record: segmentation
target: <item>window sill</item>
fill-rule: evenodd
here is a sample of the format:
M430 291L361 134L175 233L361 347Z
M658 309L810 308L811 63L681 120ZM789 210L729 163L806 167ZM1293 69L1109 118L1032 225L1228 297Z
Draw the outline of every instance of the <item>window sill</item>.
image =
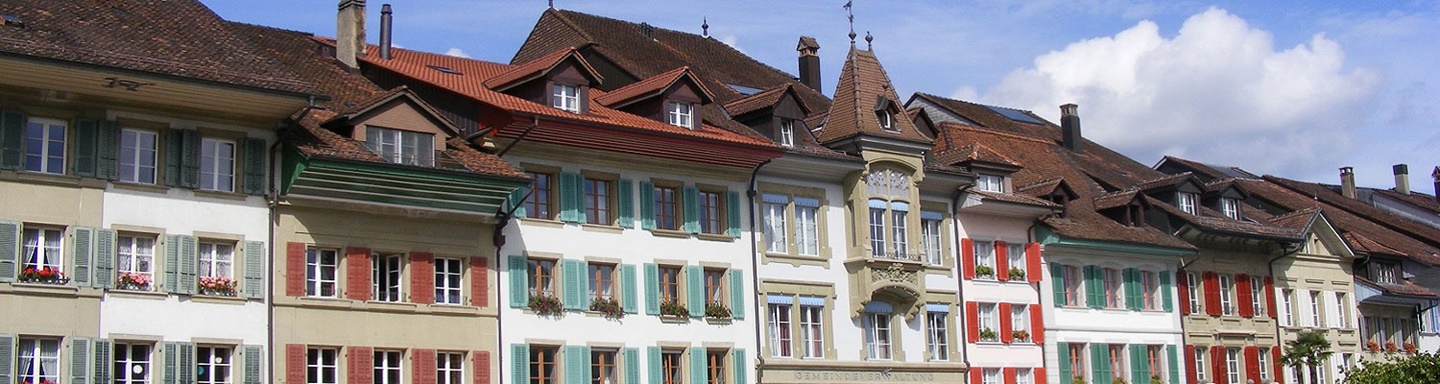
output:
M153 184L118 181L111 182L111 186L116 189L130 190L144 192L163 194L169 191L170 187L162 185Z
M198 189L198 188L194 190L194 194L198 197L204 197L222 199L241 201L245 200L249 195L241 193L219 191Z
M722 234L700 233L696 235L698 239L710 241L729 242L734 242L736 239L730 236Z
M101 179L89 178L84 178L76 176L61 174L42 173L26 171L0 171L0 180L6 180L23 181L29 183L66 187L77 187L104 188L106 181Z
M168 297L168 293L164 292L150 291L119 289L109 289L106 294L121 297L125 297L158 300L163 300Z
M79 297L79 287L68 285L44 284L15 282L11 284L13 292L56 296Z
M764 256L763 262L767 264L772 262L788 264L798 267L805 266L817 266L829 269L828 257L817 256L809 256L779 253L770 253L766 252Z
M364 301L361 307L367 310L385 312L415 312L418 306L418 305L414 303L395 301L381 301L367 300L369 301Z
M660 229L654 229L650 231L654 235L658 237L685 238L691 237L691 233L676 230Z
M607 225L599 224L590 224L581 224L581 228L585 231L605 233L614 234L619 234L623 233L623 228L616 226Z
M227 296L205 295L190 295L190 300L194 302L222 304L242 304L247 303L248 299L237 296Z
M519 218L520 222L523 224L533 225L552 228L563 228L565 223L555 220L550 219L532 218Z
M735 320L732 318L723 318L709 317L705 317L705 322L712 325L727 325L732 324Z

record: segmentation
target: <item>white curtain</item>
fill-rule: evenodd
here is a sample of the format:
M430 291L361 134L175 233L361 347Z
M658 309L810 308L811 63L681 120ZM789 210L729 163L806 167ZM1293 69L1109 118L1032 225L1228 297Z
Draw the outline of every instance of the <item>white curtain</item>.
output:
M25 231L26 232L24 248L25 252L24 264L27 266L38 265L43 261L40 256L42 255L39 244L40 230L30 229Z

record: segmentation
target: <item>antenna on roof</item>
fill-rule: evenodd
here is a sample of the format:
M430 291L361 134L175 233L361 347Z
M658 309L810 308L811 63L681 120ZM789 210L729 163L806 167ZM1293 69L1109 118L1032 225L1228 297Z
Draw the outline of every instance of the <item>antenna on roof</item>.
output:
M708 18L702 18L702 36L705 37L709 37L708 32Z

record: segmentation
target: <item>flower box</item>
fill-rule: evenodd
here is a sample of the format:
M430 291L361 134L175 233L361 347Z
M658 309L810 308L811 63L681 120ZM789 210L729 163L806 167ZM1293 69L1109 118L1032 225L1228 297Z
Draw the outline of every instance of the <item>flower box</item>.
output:
M1029 340L1030 334L1025 330L1016 330L1012 332L1013 340L1021 342Z
M988 278L994 276L994 269L989 266L981 265L975 267L975 272L978 277L984 277Z
M981 341L993 342L998 341L998 336L997 332L989 328L985 328L980 331L980 337Z
M563 315L564 311L564 306L558 297L548 295L538 294L530 297L526 306L541 316L550 316Z
M617 319L623 318L625 314L622 307L618 301L612 298L606 298L600 297L595 299L594 299L590 305L589 310L599 312L606 318Z
M150 275L142 273L126 272L122 272L117 275L116 284L117 289L143 291L148 291L152 289L153 279Z
M20 282L27 283L46 284L63 285L68 283L69 279L65 277L64 273L51 267L44 267L39 269L32 267L27 267L19 274L18 279Z
M1022 280L1025 278L1026 272L1021 269L1012 267L1009 271L1009 278L1012 280Z
M672 300L664 302L660 305L660 315L668 317L689 317L689 311L686 306L677 302L677 301Z
M198 288L201 295L221 296L235 296L237 283L232 279L227 277L216 277L206 276L200 278Z
M706 305L705 311L705 315L707 318L718 319L730 319L733 317L730 309L722 304L717 302L711 302Z

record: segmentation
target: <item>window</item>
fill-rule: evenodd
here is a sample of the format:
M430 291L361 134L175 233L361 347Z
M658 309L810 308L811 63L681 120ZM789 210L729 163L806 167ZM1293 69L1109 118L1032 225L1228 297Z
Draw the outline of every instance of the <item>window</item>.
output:
M1231 198L1222 198L1220 199L1222 211L1225 216L1235 220L1241 220L1241 210L1238 200Z
M439 352L437 355L436 365L437 373L437 384L464 384L464 353L458 352Z
M1084 367L1087 367L1085 357L1088 352L1084 344L1071 343L1064 346L1068 351L1069 361L1073 371L1073 375L1080 378L1086 378Z
M147 344L130 344L116 343L113 350L113 368L112 372L115 384L145 384L150 382L151 366L150 356L151 352L151 346Z
M53 119L33 117L28 120L24 134L25 140L24 152L25 156L24 164L27 171L60 174L65 173L65 161L67 126L65 121Z
M1399 283L1398 274L1399 267L1394 263L1382 262L1374 262L1373 265L1374 272L1372 273L1375 281L1381 283L1395 284Z
M1194 273L1185 273L1187 290L1189 292L1188 299L1188 306L1191 314L1198 314L1202 312L1201 305L1201 299L1204 294L1200 281L1200 276Z
M699 201L698 208L700 216L698 219L700 226L700 232L705 233L716 234L723 233L726 229L726 224L723 219L726 207L722 206L722 193L702 190L698 192Z
M611 196L611 188L612 182L608 180L592 179L588 178L584 180L584 188L585 198L584 202L587 222L590 224L609 225L613 222L611 212L612 212L610 200Z
M615 265L609 264L593 263L588 266L589 283L588 292L589 303L600 299L611 300L616 300L615 289Z
M927 262L933 265L942 265L944 260L941 250L941 222L939 213L929 212L922 212L921 229L921 234L924 251Z
M762 196L762 209L765 222L764 233L766 244L766 251L770 253L788 253L788 242L786 216L786 208L789 202L787 196L766 194Z
M684 379L682 375L682 361L681 359L683 352L679 350L662 350L661 358L662 374L662 384L680 384L684 383Z
M1062 267L1062 274L1065 298L1065 306L1080 306L1081 277L1079 267L1067 265Z
M1263 277L1253 276L1250 279L1250 291L1252 307L1252 314L1258 317L1263 317L1266 313L1265 298L1264 294L1265 290L1265 282Z
M525 172L531 179L531 192L529 196L525 201L525 208L528 214L532 217L546 219L554 218L551 211L551 198L554 194L553 175L545 173Z
M997 305L993 303L982 303L978 305L978 325L981 335L981 341L990 342L994 342L999 341L997 333L999 332Z
M233 264L234 244L206 242L201 242L198 244L199 262L198 270L200 277L233 279Z
M373 366L373 382L376 384L401 384L401 380L402 376L401 369L402 362L401 357L402 353L399 351L374 351L372 364Z
M1012 332L1024 332L1028 335L1031 318L1028 311L1028 305L1020 304L1011 305L1011 313L1010 315ZM1022 338L1016 337L1013 341L1020 342L1025 342L1031 340L1030 338Z
M817 219L819 204L819 199L773 194L764 194L762 198L762 209L765 221L764 230L768 253L789 253L791 239L795 245L795 253L804 256L818 256L819 247ZM787 217L788 211L793 206L793 216Z
M981 370L982 376L982 384L1002 384L1000 374L1002 369L994 368L984 368Z
M886 258L885 228L884 224L885 218L885 214L884 201L880 200L870 200L869 215L870 244L872 249L872 257L877 258Z
M591 382L595 384L614 384L618 383L616 371L617 371L617 364L616 359L617 353L613 350L593 350L591 353L591 370L590 374Z
M1205 347L1195 347L1194 358L1194 372L1196 373L1196 377L1199 382L1207 382L1207 366L1206 361L1207 357L1207 352Z
M794 121L787 119L781 119L779 132L781 145L787 147L794 147Z
M1146 352L1145 356L1149 370L1147 373L1150 378L1161 378L1163 382L1167 376L1165 366L1167 361L1164 357L1163 346L1157 345L1144 346ZM1136 380L1143 383L1150 382L1150 380Z
M722 269L710 269L708 268L703 270L704 282L703 284L704 288L705 300L708 305L724 306L728 308L725 298L725 271Z
M1104 268L1102 274L1104 287L1104 291L1106 303L1106 308L1122 308L1124 304L1121 291L1122 285L1120 271L1112 268Z
M976 177L976 189L983 191L1002 193L1004 192L1003 185L1003 176L981 174Z
M862 319L865 335L865 340L868 358L874 360L887 360L891 359L891 332L890 325L891 315L887 313L865 312Z
M29 269L42 270L48 268L60 273L64 272L62 245L64 239L63 230L50 228L35 228L27 226L24 230L24 247L22 271Z
M1113 379L1124 379L1127 371L1126 367L1125 352L1125 345L1110 344L1107 349L1110 369Z
M1218 274L1219 296L1221 306L1222 314L1226 316L1231 316L1235 315L1234 296L1234 283L1232 277L1227 274Z
M338 258L336 249L315 249L307 249L307 296L322 297L336 297L336 273Z
M197 384L231 384L231 367L233 361L231 357L232 348L217 346L196 346Z
M433 166L435 153L434 142L434 135L430 133L407 131L367 126L366 146L386 160L392 163L407 165L427 166Z
M993 279L999 272L993 270L996 266L994 242L986 241L973 241L974 247L975 264L977 271L976 277ZM992 272L988 276L979 272L987 268Z
M232 192L234 188L235 150L236 144L232 141L207 138L203 138L201 142L200 189L228 192Z
M771 356L776 357L792 357L791 316L790 312L791 308L791 304L771 303L767 305L769 310L768 329L769 343Z
M581 109L580 104L579 91L579 87L572 85L558 84L554 84L552 88L552 107L575 113L579 113Z
M926 316L927 346L929 353L930 360L935 361L946 361L949 359L948 326L948 312L927 312Z
M531 384L552 384L559 383L560 378L557 375L556 369L557 365L557 348L548 346L543 346L531 345L529 348L529 367L530 371L529 375Z
M435 258L435 300L437 304L461 304L462 296L462 260L453 258Z
M1258 353L1258 359L1257 363L1261 382L1267 383L1271 381L1271 372L1273 365L1271 361L1270 362L1272 353L1270 348L1259 348Z
M117 237L116 272L118 282L117 286L122 289L149 290L153 288L153 271L154 248L155 238L146 236L121 235Z
M808 358L824 358L824 328L822 314L824 313L822 305L800 305L801 342L803 350L803 357ZM819 303L823 303L823 299L815 297L806 298L802 296L802 304L808 299Z
M557 297L557 289L555 279L556 273L555 268L557 263L553 260L541 259L527 259L527 269L530 297Z
M654 186L655 221L657 229L670 230L678 230L680 219L678 210L679 198L678 188L661 186Z
M403 265L403 256L398 254L374 254L371 259L372 263L372 297L374 301L397 302L402 298L401 293Z
M1020 244L1006 244L1008 265L1010 270L1015 270L1026 271L1027 267L1025 260L1025 253L1024 246ZM1002 272L1008 274L1010 271L997 271L998 274Z
M1142 304L1144 310L1159 310L1163 305L1160 301L1160 294L1157 273L1152 271L1142 271L1140 274L1142 289Z
M1281 326L1291 326L1293 323L1293 316L1295 312L1294 295L1294 291L1290 289L1283 289L1280 298L1280 317L1279 321Z
M1347 295L1341 292L1334 292L1334 298L1333 303L1336 322L1330 325L1335 328L1348 328L1350 323L1348 311L1348 300Z
M693 104L688 102L672 101L668 101L667 115L668 123L672 125L688 128L693 128Z
M679 289L680 285L679 281L680 271L680 267L670 266L658 266L660 303L672 303L679 302Z
M900 259L909 259L908 245L909 243L907 232L907 216L908 204L901 202L891 202L891 211L892 219L891 226L893 230L893 235L890 240L892 241L894 251L893 258Z
M43 383L47 381L51 383L59 383L59 362L60 340L20 337L18 345L18 361L14 368L18 383Z
M121 146L119 156L119 179L126 182L154 184L156 180L157 145L158 141L156 132L127 129L121 131Z
M725 359L727 354L725 350L706 350L706 367L708 384L724 384L727 377Z
M1321 315L1321 303L1322 299L1321 292L1317 291L1313 291L1309 293L1310 303L1310 313L1308 326L1315 327L1323 327L1324 325Z
M1034 382L1032 370L1031 368L1015 368L1015 384L1033 384Z
M893 117L888 110L877 111L877 117L880 127L885 130L890 131L898 131L898 128L894 127Z
M796 198L795 203L795 216L794 231L796 235L796 244L798 248L798 254L805 256L819 256L819 235L817 218L819 207L818 199Z
M307 384L338 384L338 377L337 350L330 348L307 348Z
M1181 192L1177 194L1177 207L1181 210L1192 215L1198 215L1197 204L1197 195L1193 193Z
M1225 353L1226 375L1229 383L1239 383L1241 371L1240 366L1240 348L1226 348Z

